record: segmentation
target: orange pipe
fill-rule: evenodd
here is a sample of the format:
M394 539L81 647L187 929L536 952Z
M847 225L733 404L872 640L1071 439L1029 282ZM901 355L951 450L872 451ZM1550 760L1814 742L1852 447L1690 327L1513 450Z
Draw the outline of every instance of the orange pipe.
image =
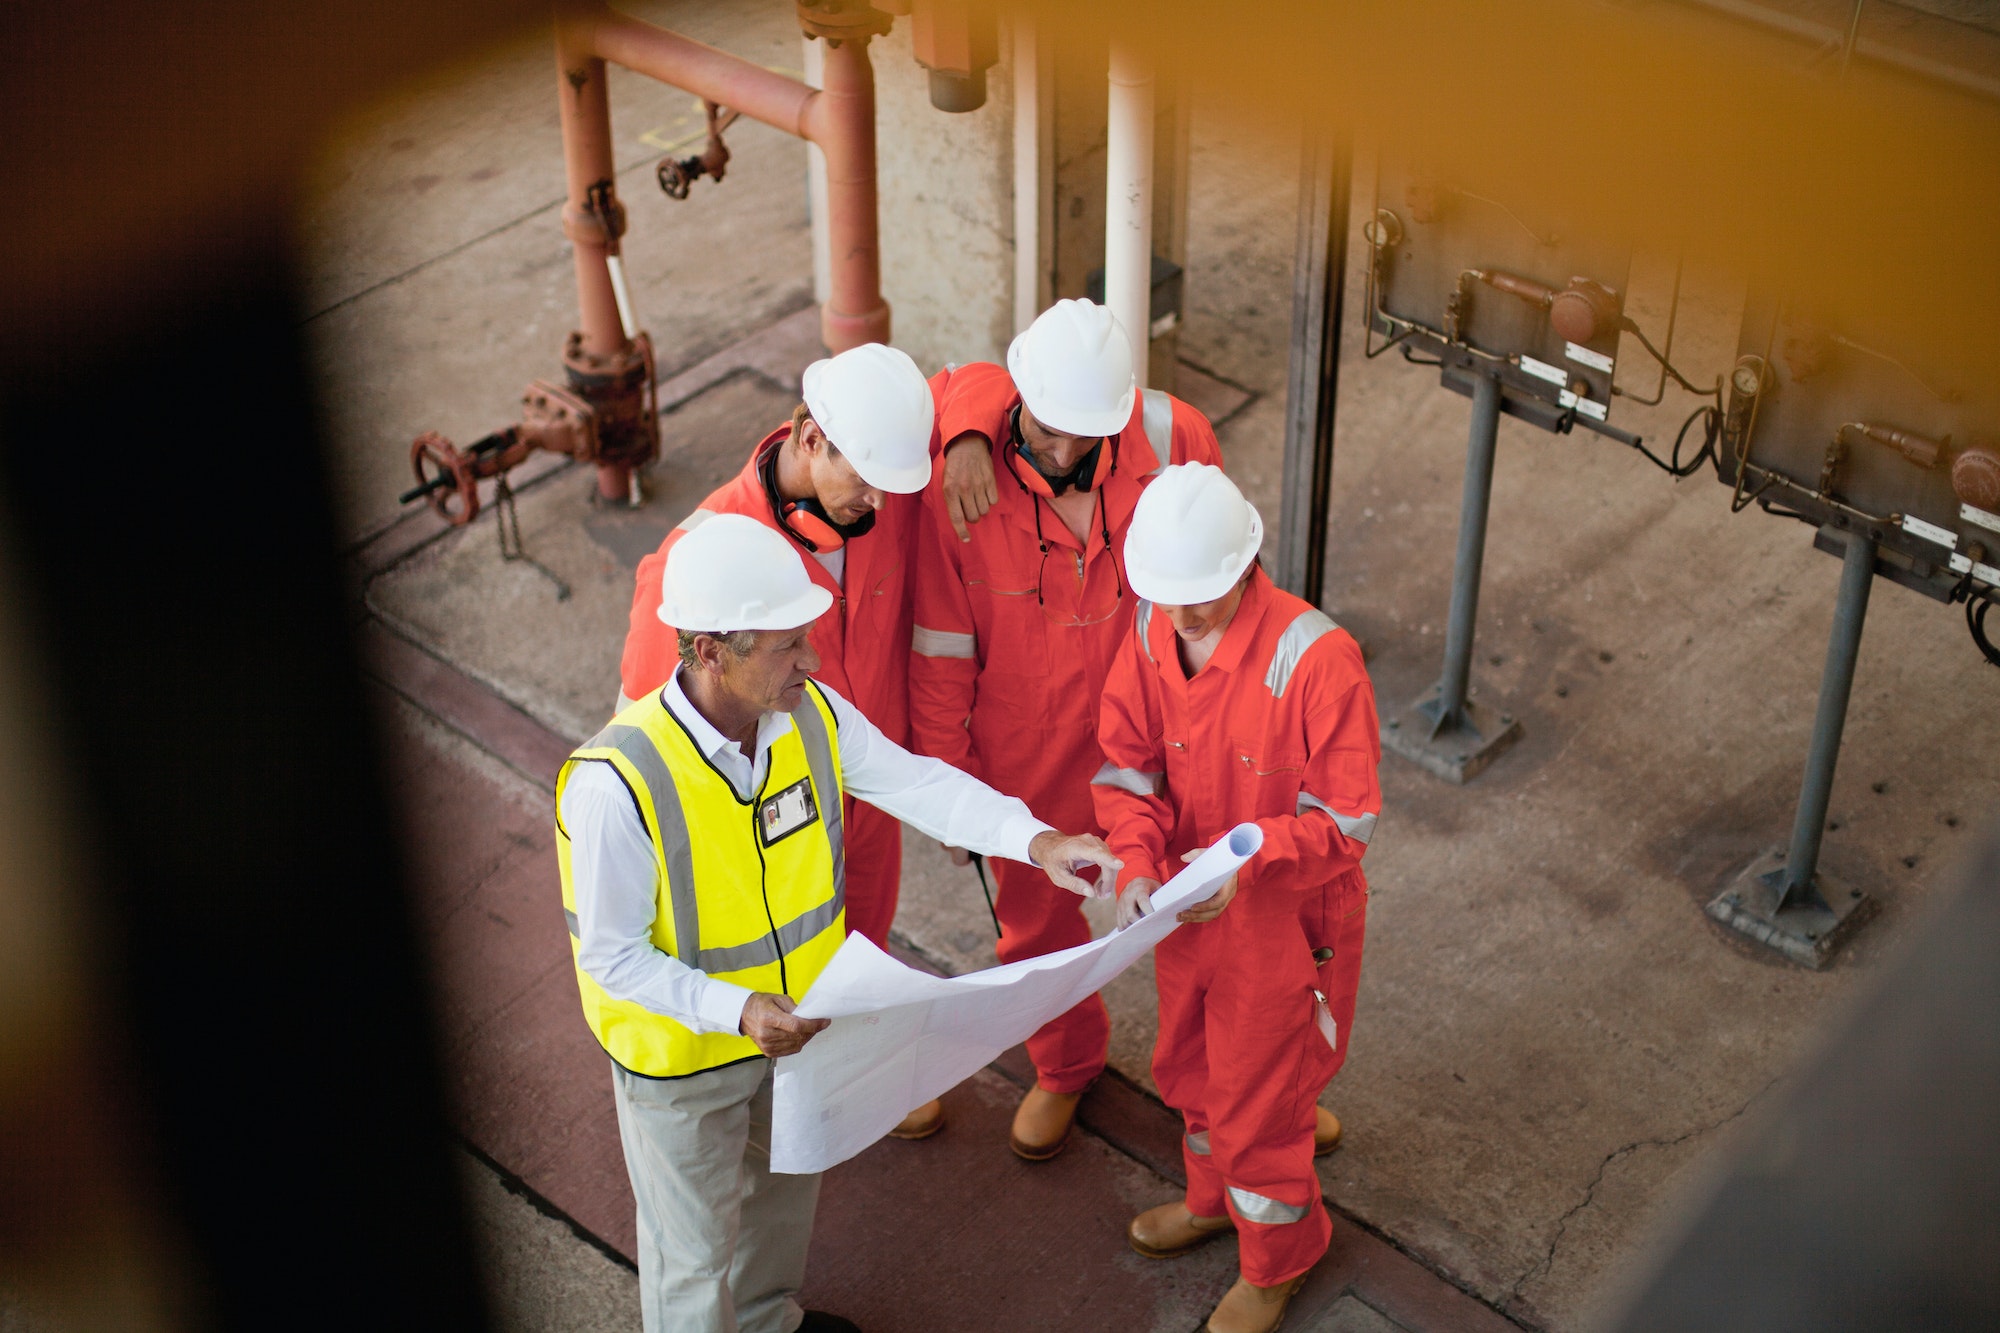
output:
M607 261L612 241L604 223L591 208L590 191L599 182L616 180L604 61L575 40L577 32L563 25L557 26L558 92L567 181L567 198L563 213L564 229L573 246L583 352L610 358L627 352L630 344L624 333ZM598 472L599 494L607 500L625 500L629 492L631 470L623 464L600 464Z
M874 88L865 35L828 43L823 92L713 48L600 5L566 12L559 19L559 48L619 64L817 144L826 158L829 189L828 220L832 255L831 294L822 311L822 339L832 352L890 337L890 309L881 296L874 131ZM566 152L572 142L566 93L564 127ZM570 174L573 206L580 172L573 159ZM609 153L608 108L603 115L606 161ZM585 260L578 247L579 282ZM615 302L610 317L616 328Z
M798 137L807 137L806 108L817 93L803 83L617 11L602 6L563 15L560 26L579 49L741 113Z
M881 294L875 140L875 101L872 71L865 38L829 43L823 66L824 89L806 106L807 136L821 148L826 162L831 290L822 310L822 340L834 353L869 342L888 342L890 331L890 309Z

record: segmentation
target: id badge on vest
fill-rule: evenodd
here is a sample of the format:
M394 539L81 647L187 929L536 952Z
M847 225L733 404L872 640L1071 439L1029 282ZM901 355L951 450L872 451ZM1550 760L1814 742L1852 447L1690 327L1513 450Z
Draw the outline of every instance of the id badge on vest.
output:
M769 797L758 806L758 826L763 845L768 847L817 822L819 815L809 778L804 778Z

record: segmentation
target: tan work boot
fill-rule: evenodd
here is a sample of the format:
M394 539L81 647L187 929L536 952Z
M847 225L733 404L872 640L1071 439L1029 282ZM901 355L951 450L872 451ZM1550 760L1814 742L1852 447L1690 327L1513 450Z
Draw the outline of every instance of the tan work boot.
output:
M1307 1275L1302 1275L1272 1287L1259 1287L1240 1277L1219 1303L1207 1322L1208 1333L1273 1333L1281 1324L1290 1299L1303 1284Z
M1334 1151L1340 1144L1342 1136L1342 1125L1337 1116L1323 1107L1316 1107L1316 1119L1313 1156L1317 1157L1324 1156Z
M1128 1240L1135 1251L1148 1258L1165 1259L1183 1254L1209 1239L1234 1230L1234 1220L1226 1215L1214 1218L1197 1216L1191 1212L1183 1199L1140 1212L1128 1226Z
M904 1140L920 1140L932 1136L942 1128L944 1121L940 1099L934 1099L911 1111L895 1128L889 1130L889 1137Z
M1054 1093L1043 1089L1037 1084L1026 1093L1013 1120L1009 1145L1017 1155L1028 1161L1049 1160L1060 1152L1068 1139L1081 1093Z

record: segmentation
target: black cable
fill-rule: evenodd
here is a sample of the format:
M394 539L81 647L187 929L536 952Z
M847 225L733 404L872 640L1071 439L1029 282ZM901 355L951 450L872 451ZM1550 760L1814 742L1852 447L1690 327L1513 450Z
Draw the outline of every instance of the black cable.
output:
M1428 367L1436 367L1444 364L1442 359L1427 358L1413 355L1411 348L1404 344L1401 348L1401 355L1406 362L1412 365Z
M1952 588L1946 599L1948 603L1962 601L1966 604L1967 627L1975 645L1990 664L2000 667L2000 647L1996 647L1987 632L1985 624L1986 615L1996 603L2000 603L2000 594L1975 582L1969 566L1961 578Z
M970 853L971 861L977 873L996 932L996 939L1001 938L1003 933L984 867L984 859L980 853Z
M1989 664L2000 667L2000 647L1996 647L1986 630L1985 622L1987 614L2000 599L1991 591L1984 589L1974 589L1966 600L1966 614L1968 629L1976 645Z
M1695 410L1684 422L1676 436L1669 459L1662 459L1645 446L1642 440L1632 445L1651 462L1677 479L1692 475L1713 457L1718 438L1721 412L1713 406L1703 405ZM1708 418L1704 427L1704 440L1701 448L1692 459L1682 464L1681 454L1687 433L1697 419L1704 416Z
M1722 391L1720 379L1713 388L1703 389L1696 386L1685 378L1650 341L1636 323L1629 318L1625 318L1620 321L1623 329L1635 336L1647 352L1655 359L1671 378L1687 391L1698 395L1714 397L1720 404Z

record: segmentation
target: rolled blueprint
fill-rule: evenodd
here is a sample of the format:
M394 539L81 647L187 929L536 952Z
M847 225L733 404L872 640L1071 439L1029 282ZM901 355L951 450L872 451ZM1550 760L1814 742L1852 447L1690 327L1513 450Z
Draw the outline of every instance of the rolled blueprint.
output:
M797 1007L798 1015L834 1020L798 1053L777 1060L771 1169L785 1173L813 1173L828 1169L873 1145L913 1109L956 1085L1117 976L1177 927L1176 913L1207 899L1262 846L1262 830L1247 822L1233 828L1152 895L1153 913L1094 941L1068 950L951 978L940 978L906 967L859 934L850 936Z

